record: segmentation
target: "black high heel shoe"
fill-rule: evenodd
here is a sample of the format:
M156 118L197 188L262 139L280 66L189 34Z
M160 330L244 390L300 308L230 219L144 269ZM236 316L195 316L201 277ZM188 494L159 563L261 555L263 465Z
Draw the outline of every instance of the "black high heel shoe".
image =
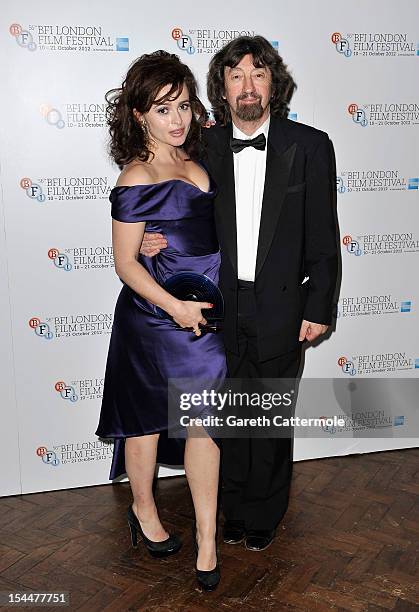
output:
M151 556L159 558L163 558L175 554L180 550L182 543L176 534L171 535L166 540L159 542L152 541L145 536L138 520L131 506L128 509L127 515L128 523L130 530L132 546L136 549L138 541L138 532L141 536L144 544Z
M205 591L214 591L217 587L220 581L221 576L219 567L218 562L213 570L199 570L195 564L195 569L197 581L199 586ZM196 558L197 561L199 548L197 543L196 536L196 522L192 526L192 532L195 550Z

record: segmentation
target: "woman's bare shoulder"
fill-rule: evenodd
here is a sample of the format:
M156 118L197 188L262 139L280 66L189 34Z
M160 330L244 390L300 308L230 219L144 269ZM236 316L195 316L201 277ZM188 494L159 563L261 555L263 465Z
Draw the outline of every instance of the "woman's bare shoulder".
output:
M116 186L132 186L140 184L148 184L153 182L153 176L147 164L143 162L132 162L124 168L119 176L117 181Z

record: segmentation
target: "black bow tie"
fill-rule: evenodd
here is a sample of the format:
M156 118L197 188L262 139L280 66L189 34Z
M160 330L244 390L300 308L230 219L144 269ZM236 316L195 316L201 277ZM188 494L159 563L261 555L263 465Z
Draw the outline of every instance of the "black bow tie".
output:
M233 153L238 153L247 147L253 147L259 150L265 150L266 144L266 140L265 135L262 133L256 137L252 139L248 139L242 140L244 139L231 138L230 142L230 146Z

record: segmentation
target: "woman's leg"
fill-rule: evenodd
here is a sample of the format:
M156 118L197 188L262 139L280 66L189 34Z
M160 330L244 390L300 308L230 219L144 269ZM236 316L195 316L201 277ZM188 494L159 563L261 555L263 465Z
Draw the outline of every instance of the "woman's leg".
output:
M163 541L170 537L161 524L155 503L152 488L156 465L157 444L159 438L159 434L153 434L137 437L130 437L125 439L125 460L126 470L130 483L134 500L133 503L133 510L139 521L146 537L153 541Z
M217 500L218 489L220 454L218 446L214 442L204 431L200 437L189 436L186 441L184 462L187 479L189 484L195 510L197 530L197 541L199 548L197 563L197 568L201 570L213 570L217 562L215 538L216 534Z

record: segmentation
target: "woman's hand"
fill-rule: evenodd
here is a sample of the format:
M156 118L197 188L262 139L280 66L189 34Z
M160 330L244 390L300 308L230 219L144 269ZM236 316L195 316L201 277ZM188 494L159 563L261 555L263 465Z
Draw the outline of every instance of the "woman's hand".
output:
M196 336L201 336L201 329L199 328L199 324L205 325L207 322L203 316L201 310L212 308L213 304L204 302L186 301L178 300L177 304L170 313L169 313L178 325L183 328L192 328Z

